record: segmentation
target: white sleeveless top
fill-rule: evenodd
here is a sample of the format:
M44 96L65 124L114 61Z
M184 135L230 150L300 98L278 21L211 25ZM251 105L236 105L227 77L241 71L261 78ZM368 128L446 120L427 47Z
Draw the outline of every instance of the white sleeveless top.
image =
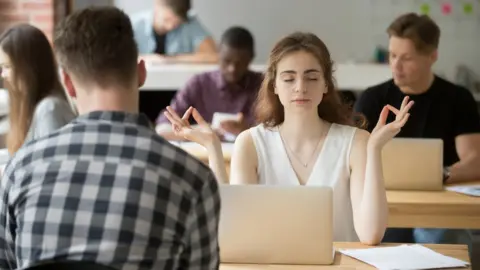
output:
M359 240L354 229L352 205L350 197L350 167L349 160L351 147L355 133L356 128L344 125L332 124L325 139L321 150L312 170L306 185L316 185L329 186L333 188L334 222L334 241L341 242L357 242ZM258 158L258 174L259 184L270 185L300 185L295 172L292 167L277 128L265 128L262 124L250 129L250 131L256 150Z

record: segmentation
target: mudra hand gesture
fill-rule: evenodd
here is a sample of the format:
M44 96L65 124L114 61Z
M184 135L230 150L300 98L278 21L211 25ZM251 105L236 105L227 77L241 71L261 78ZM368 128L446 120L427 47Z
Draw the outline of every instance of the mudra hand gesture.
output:
M409 98L407 95L402 102L400 110L390 105L386 105L381 112L379 119L376 126L372 132L370 138L370 142L374 144L377 147L381 148L389 141L399 133L401 129L406 123L410 115L408 112L414 104L413 100L409 102ZM391 110L396 116L396 120L386 125L386 122L388 115Z
M216 134L209 125L195 108L191 107L184 113L183 117L180 117L169 105L166 112L165 110L165 115L172 125L172 129L175 135L182 137L190 141L195 142L205 147L209 146L217 140L219 140ZM193 115L193 119L197 122L198 126L192 127L189 123L189 118Z

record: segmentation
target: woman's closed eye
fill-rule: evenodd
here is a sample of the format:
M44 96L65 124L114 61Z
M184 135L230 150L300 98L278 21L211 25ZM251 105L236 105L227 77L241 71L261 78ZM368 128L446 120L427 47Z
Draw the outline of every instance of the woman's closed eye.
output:
M290 83L295 81L295 79L293 78L284 78L283 81L287 83ZM308 81L318 81L319 79L315 77L306 77L305 80Z

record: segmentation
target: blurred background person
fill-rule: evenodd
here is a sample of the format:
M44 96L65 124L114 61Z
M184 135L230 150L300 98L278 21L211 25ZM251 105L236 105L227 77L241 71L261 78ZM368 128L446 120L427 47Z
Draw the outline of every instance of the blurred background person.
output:
M217 53L214 39L193 13L190 0L154 0L154 12L149 10L131 16L135 37L141 57L147 61L152 62L164 62L168 61L181 62L212 63L217 62Z
M14 154L25 142L45 136L69 123L76 116L68 100L65 92L59 80L57 64L50 44L45 34L36 27L26 24L20 24L6 30L0 38L0 66L2 71L1 75L8 90L9 98L9 130L7 138L7 147L10 154Z

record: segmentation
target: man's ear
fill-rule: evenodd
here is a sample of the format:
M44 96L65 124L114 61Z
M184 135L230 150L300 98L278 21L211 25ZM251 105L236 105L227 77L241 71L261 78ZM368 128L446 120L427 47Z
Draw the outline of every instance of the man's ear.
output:
M438 57L438 49L436 49L432 52L431 57L431 63L433 64L437 61Z
M73 84L71 76L63 69L61 69L61 77L62 83L68 95L72 98L76 98L76 90Z
M137 63L138 85L139 88L143 86L146 80L147 74L147 72L144 60L139 60L138 65Z

